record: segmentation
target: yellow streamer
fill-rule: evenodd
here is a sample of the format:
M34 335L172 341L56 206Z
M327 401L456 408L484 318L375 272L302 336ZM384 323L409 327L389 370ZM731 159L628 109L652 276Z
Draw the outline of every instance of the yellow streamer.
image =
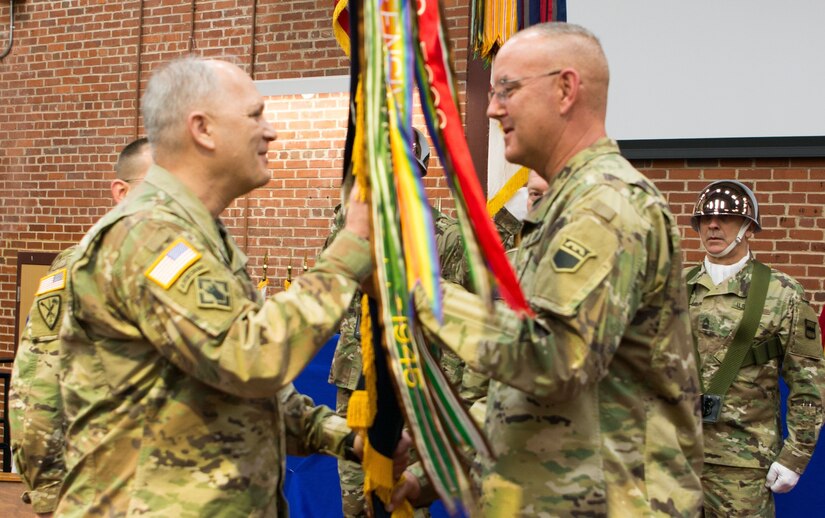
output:
M360 201L366 202L369 186L368 179L369 175L366 170L364 157L365 147L364 143L366 126L365 121L365 112L363 100L363 83L359 77L356 93L356 116L355 135L353 141L353 148L352 161L353 175L358 183L360 188Z
M496 517L505 517L518 516L523 497L523 491L521 487L505 479L499 475L494 473L485 478L482 483L482 505L485 516Z
M484 14L482 47L480 53L481 57L487 58L496 53L499 48L517 31L517 0L487 0L484 6L485 10Z
M353 392L349 401L347 413L347 423L350 428L359 430L366 441L365 431L373 424L377 411L376 374L374 362L375 356L372 335L372 328L369 310L368 297L363 294L361 304L361 338L362 368L365 384L365 390L358 390Z
M362 465L365 473L364 492L368 502L371 502L370 495L374 492L385 505L389 504L396 486L403 483L403 476L397 483L393 483L393 459L386 457L373 448L367 439L365 443ZM413 518L413 508L406 499L402 504L391 513L391 518Z
M338 19L342 11L347 8L348 0L338 0L334 9L333 16L333 29L334 35L339 44L347 56L350 57L350 39L348 34L338 22ZM350 25L354 22L357 23L357 21L350 20Z
M517 190L526 185L529 175L529 169L522 167L517 171L487 203L487 212L492 217L502 209L506 203L510 200Z

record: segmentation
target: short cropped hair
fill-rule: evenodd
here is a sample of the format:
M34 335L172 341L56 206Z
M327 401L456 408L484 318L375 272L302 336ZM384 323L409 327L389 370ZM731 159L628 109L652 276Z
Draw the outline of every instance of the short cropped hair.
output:
M180 132L175 132L185 123L186 118L197 102L209 98L219 89L219 79L213 68L206 59L196 56L188 56L172 61L152 75L149 81L142 100L142 112L148 140L156 150L161 146L174 149L179 145Z
M583 74L583 82L592 82L599 87L591 92L590 101L592 105L600 110L606 110L607 96L610 74L607 59L600 41L591 31L577 24L558 22L547 22L533 25L516 34L537 34L549 40L556 38L569 38L568 41L574 44L576 48L571 48L572 55L580 66L579 72Z
M131 142L124 147L120 153L117 161L115 165L116 178L125 181L135 179L135 174L133 170L132 163L133 159L143 152L145 146L149 145L148 139L144 136Z

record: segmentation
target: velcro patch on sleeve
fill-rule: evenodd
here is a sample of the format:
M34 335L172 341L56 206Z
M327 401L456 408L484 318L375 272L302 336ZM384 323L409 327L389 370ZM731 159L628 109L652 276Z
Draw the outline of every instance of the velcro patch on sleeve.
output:
M38 311L43 321L50 330L54 330L56 324L60 315L61 304L62 300L60 295L51 295L37 300L37 305Z
M145 276L156 283L164 289L171 287L174 283L189 267L200 259L202 255L190 244L182 237L175 240L170 246L166 248L145 272Z
M66 275L67 271L66 268L62 268L48 275L41 278L35 296L39 296L43 294L64 289L66 282Z
M573 316L578 310L579 306L589 294L603 283L606 276L613 268L620 245L614 229L593 216L584 215L567 225L554 236L538 265L535 276L531 281L532 285L531 303L557 314L565 316Z
M806 338L811 339L816 339L816 327L817 325L815 321L807 319L804 319L805 334Z
M232 304L229 285L226 281L203 277L198 277L197 284L198 306L202 308L210 308L228 310L232 310Z
M800 305L800 314L797 321L792 339L791 352L798 355L814 358L818 360L823 358L823 349L821 341L815 312L808 302L804 301Z
M553 269L558 272L575 273L588 258L595 257L595 253L573 238L567 237L561 244L553 255L552 261Z

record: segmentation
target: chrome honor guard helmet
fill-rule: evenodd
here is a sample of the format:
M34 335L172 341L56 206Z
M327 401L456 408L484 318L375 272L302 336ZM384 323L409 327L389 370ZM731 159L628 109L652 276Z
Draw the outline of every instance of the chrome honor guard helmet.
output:
M414 129L413 144L413 153L419 166L419 172L422 177L426 176L431 152L426 136L422 132L417 129Z
M755 232L761 231L761 227L758 204L754 194L749 188L740 182L733 180L720 180L707 185L700 194L694 208L691 220L692 229L699 232L699 221L702 216L721 215L740 216L755 224Z

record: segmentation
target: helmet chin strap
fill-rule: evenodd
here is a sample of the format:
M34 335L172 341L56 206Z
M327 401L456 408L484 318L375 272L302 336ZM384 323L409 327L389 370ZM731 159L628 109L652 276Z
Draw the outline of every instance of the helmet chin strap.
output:
M711 253L710 251L706 251L707 255L715 258L719 258L723 257L727 255L741 242L744 235L751 223L747 218L745 220L736 237L723 251L716 253Z

